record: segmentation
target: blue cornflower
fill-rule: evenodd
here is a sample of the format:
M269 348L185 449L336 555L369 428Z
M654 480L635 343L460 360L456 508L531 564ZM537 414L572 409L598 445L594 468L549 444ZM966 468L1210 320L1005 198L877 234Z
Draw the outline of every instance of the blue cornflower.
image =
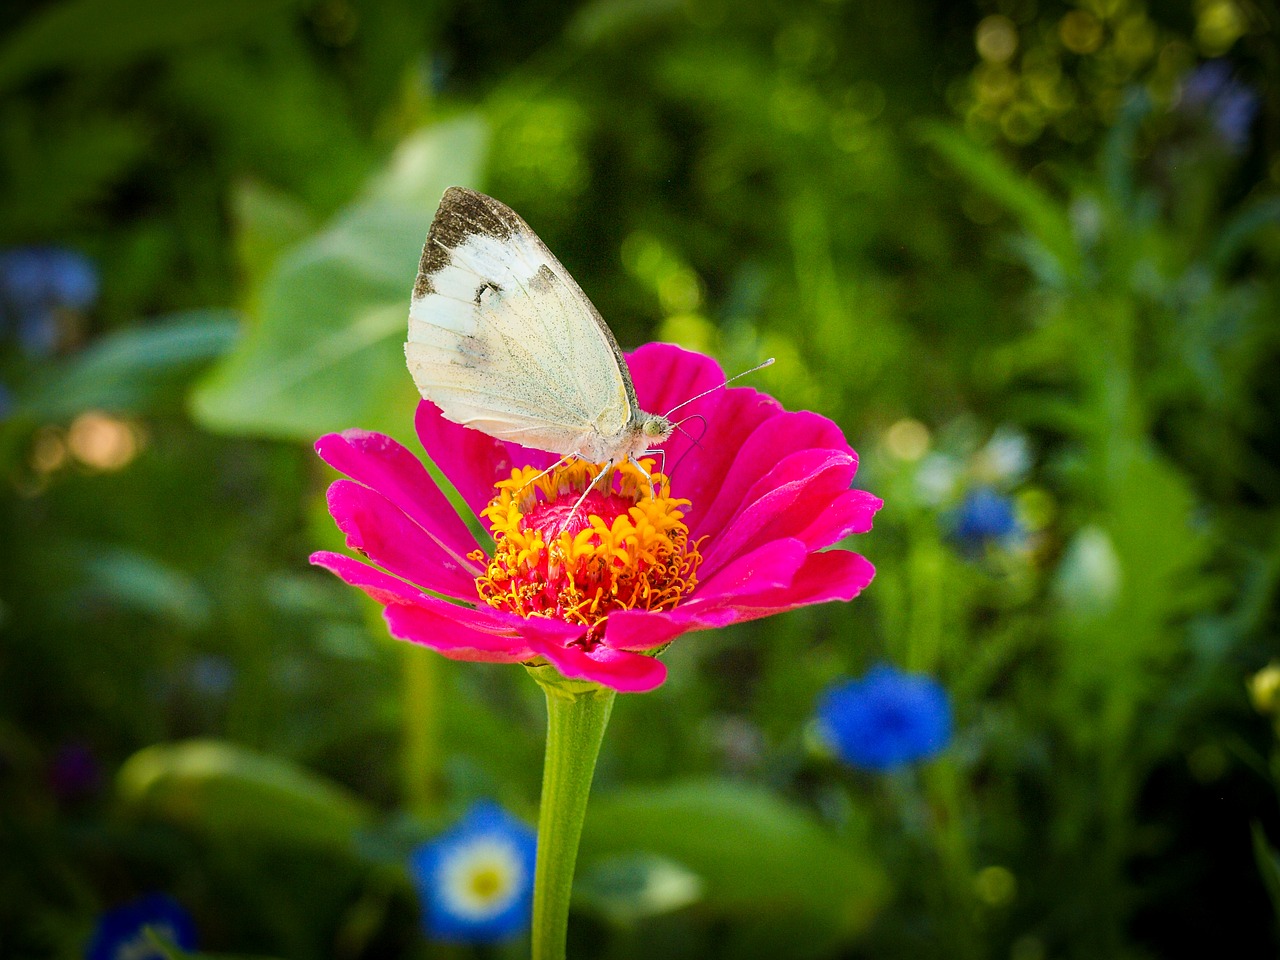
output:
M147 932L148 927L158 936L184 951L195 951L197 938L194 923L189 913L173 898L164 894L151 894L106 912L99 920L92 939L85 954L87 960L163 960L164 954L157 950Z
M1190 72L1183 84L1181 105L1187 111L1204 117L1211 122L1215 133L1222 144L1233 153L1239 153L1247 146L1250 129L1258 108L1258 97L1251 88L1233 78L1230 63L1221 59L1214 59L1201 64Z
M84 311L97 301L99 286L98 272L92 262L77 251L53 247L19 247L0 252L0 315L5 325L14 324L21 347L31 355L46 355L52 351L58 339L58 314L62 311Z
M480 802L473 805L455 826L417 849L410 855L409 868L421 902L424 931L433 940L469 943L488 943L510 938L525 930L530 922L536 847L536 832L492 802Z
M976 549L988 541L1016 539L1023 531L1022 526L1017 517L1012 499L988 487L977 487L969 492L952 516L952 531L955 539L967 548Z
M875 771L889 771L936 754L949 743L952 723L949 702L945 690L933 679L925 675L905 673L887 665L879 665L861 678L840 683L826 691L817 705L817 726L820 735L840 759L855 767Z

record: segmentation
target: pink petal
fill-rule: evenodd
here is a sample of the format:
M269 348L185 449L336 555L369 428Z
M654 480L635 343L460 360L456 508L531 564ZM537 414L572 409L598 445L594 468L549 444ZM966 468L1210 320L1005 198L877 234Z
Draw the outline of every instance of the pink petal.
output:
M606 628L606 642L614 649L638 652L661 647L687 632L716 628L760 618L815 603L852 600L871 580L875 570L866 559L850 551L833 550L809 555L788 585L769 587L757 593L736 594L726 591L716 596L691 600L670 611L620 611L610 615Z
M799 538L815 549L826 547L848 535L865 533L871 530L874 516L883 506L883 500L865 491L852 489L840 495L835 502L817 516L812 524L799 534Z
M774 415L749 417L747 411L729 410L729 418L750 429L731 450L723 450L717 460L710 459L700 468L708 473L703 479L707 485L694 531L693 514L691 510L691 533L716 537L742 508L748 493L770 474L778 478L775 468L788 455L810 450L833 454L850 465L848 485L856 471L857 458L834 422L815 414L778 412ZM681 493L691 498L693 494Z
M684 633L701 627L695 615L688 614L682 606L672 611L654 612L643 610L623 610L612 613L606 623L604 642L610 649L640 653L657 649L669 643Z
M424 605L392 604L383 613L393 636L429 647L448 657L461 660L510 663L544 659L568 678L594 681L624 692L643 692L660 685L666 674L665 666L653 659L599 645L589 652L577 643L585 629L580 626L543 618L520 619L492 611L467 611L471 616L465 621L453 617L454 608L447 610Z
M772 541L731 561L713 575L699 582L687 603L702 604L728 596L734 597L789 585L797 570L801 568L810 552L802 541L792 538Z
M827 510L847 492L854 466L848 455L840 451L813 449L800 451L782 459L743 496L735 516L724 531L709 539L704 548L703 572L709 576L731 559L770 540L796 536L804 530L814 530L820 540L834 529L839 529L839 515L834 526L826 520ZM812 549L827 544L816 542L807 544Z
M604 644L598 644L589 652L574 644L562 646L549 645L541 649L542 655L565 677L596 682L623 692L646 692L659 686L666 679L666 666L654 658L611 648Z
M610 614L606 624L605 642L615 649L642 652L662 647L684 632L727 625L735 620L732 606L742 598L788 587L810 554L802 542L792 539L772 542L732 562L708 581L699 583L691 597L672 611L623 610Z
M387 607L384 613L393 636L430 647L456 659L513 662L532 659L537 655L527 642L520 638L526 623L513 616L487 608L471 608L454 604L425 594L413 586L352 558L322 550L311 556L312 563L330 570L346 582L361 589L375 600ZM561 634L573 635L573 629L564 624Z
M428 647L452 659L471 661L513 663L534 659L537 655L517 633L514 626L485 619L464 621L440 610L425 606L402 604L393 604L384 609L384 618L393 637Z
M642 652L662 647L684 632L726 625L734 620L733 613L725 610L740 598L786 587L806 561L809 552L799 540L774 541L732 562L713 578L698 585L690 598L672 611L623 610L612 613L606 623L605 643L615 649Z
M319 551L312 554L309 559L312 564L329 570L345 582L362 590L379 604L386 605L396 602L414 602L428 597L417 587L383 572L365 563L344 555L328 551Z
M721 385L725 382L725 375L714 359L670 344L650 343L627 355L628 365L641 407L647 412L664 415L674 407L705 391ZM685 416L684 407L675 416Z
M700 520L742 445L761 422L783 412L777 401L752 389L735 387L716 391L675 411L672 418L685 421L662 447L665 454L665 471L671 477L674 495L692 500L688 514L690 526L699 535L708 532ZM630 366L642 408L664 414L703 391L725 383L722 371L710 358L667 345L658 344L642 347L630 356Z
M433 591L457 597L475 596L474 568L463 565L385 497L369 488L350 480L337 480L329 488L327 498L330 512L339 528L346 536L347 546L364 553L369 559L397 576Z
M853 600L871 581L875 572L873 565L859 554L843 550L829 550L824 552L811 554L789 585L738 599L732 602L733 622L751 620L807 605L824 602Z
M712 514L716 504L725 497L725 484L734 481L735 462L758 463L742 458L742 451L762 425L786 415L780 405L767 395L745 388L729 388L699 402L708 404L705 436L680 459L672 482L675 495L690 499L689 524L698 536L717 533L720 525ZM743 489L750 485L752 477L744 474L740 480ZM765 455L764 463L773 463L771 452Z
M532 450L513 443L506 443L477 430L465 427L446 419L432 402L424 400L418 404L415 420L415 426L420 440L428 456L439 468L465 501L478 516L495 494L494 485L498 480L510 479L512 468L533 465L541 469L553 463L557 458L545 452Z
M465 557L478 548L478 543L447 499L440 491L419 459L393 439L382 434L350 429L340 434L326 434L316 442L315 449L322 459L335 469L383 495L413 520L464 568L478 574L482 568Z

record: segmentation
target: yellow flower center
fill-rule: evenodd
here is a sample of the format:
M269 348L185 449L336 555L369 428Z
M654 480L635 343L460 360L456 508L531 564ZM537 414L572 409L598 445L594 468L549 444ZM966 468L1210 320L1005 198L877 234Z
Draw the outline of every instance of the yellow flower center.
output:
M500 871L492 867L476 870L469 879L471 893L477 900L484 901L492 900L504 887L506 878Z
M604 466L576 459L541 476L533 466L513 470L511 478L496 484L497 494L483 512L495 540L495 553L476 582L480 598L491 606L526 617L553 617L596 628L613 611L627 609L662 610L673 608L696 584L696 572L701 560L697 543L690 543L682 509L690 501L671 497L667 477L652 473L652 490L642 471L629 462L614 468L611 476L593 485ZM650 470L654 461L646 460L643 467Z

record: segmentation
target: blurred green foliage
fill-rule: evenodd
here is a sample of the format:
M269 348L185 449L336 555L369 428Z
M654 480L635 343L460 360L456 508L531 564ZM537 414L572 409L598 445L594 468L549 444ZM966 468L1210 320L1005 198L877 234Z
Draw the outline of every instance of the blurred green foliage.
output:
M481 796L533 820L541 771L542 700L520 670L448 663L395 643L353 592L304 564L311 548L336 545L310 440L325 430L362 426L410 440L414 394L399 346L418 251L442 187L458 181L517 208L570 269L626 345L664 338L715 354L731 372L777 356L754 380L786 403L836 418L863 457L859 483L886 499L874 532L852 542L880 571L863 598L674 643L664 688L617 701L586 830L570 953L576 957L1143 957L1278 949L1280 813L1274 700L1245 685L1276 653L1280 567L1280 324L1280 17L1253 0L725 3L721 0L600 0L576 4L371 0L163 5L145 0L63 0L0 11L0 247L63 246L89 254L102 277L95 308L51 313L53 354L25 351L10 312L0 333L0 455L9 546L0 559L0 955L78 956L100 910L135 893L163 888L191 907L209 951L296 957L465 956L423 941L403 863L407 850ZM808 747L813 700L829 682L884 660L938 676L952 694L958 734L948 753L918 769L879 778L844 770ZM953 511L980 486L1015 500L1021 537L960 544ZM1227 58L1234 86L1208 90L1193 71L1206 58ZM85 748L96 766L69 784L58 757Z

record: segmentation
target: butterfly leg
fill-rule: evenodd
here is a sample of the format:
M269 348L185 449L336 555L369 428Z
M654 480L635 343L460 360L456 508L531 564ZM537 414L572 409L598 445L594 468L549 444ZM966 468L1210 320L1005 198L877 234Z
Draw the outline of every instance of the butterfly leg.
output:
M593 478L575 504L570 513L570 517L574 516L582 505L588 495L604 477L612 477L614 462L612 458L601 471Z
M577 453L571 453L563 456L557 461L525 482L516 493L521 493L529 486L558 468L562 465L576 459L581 459L581 455Z
M654 483L652 475L639 461L634 455L629 456L629 462L637 468L644 476L648 482L651 500L655 498ZM665 475L665 452L659 449L644 451L645 454L655 454L661 458L661 465L658 472Z
M658 472L666 478L667 474L665 463L665 450L660 448L649 452L655 454L659 461ZM654 495L652 479L650 477L650 485L651 499Z

